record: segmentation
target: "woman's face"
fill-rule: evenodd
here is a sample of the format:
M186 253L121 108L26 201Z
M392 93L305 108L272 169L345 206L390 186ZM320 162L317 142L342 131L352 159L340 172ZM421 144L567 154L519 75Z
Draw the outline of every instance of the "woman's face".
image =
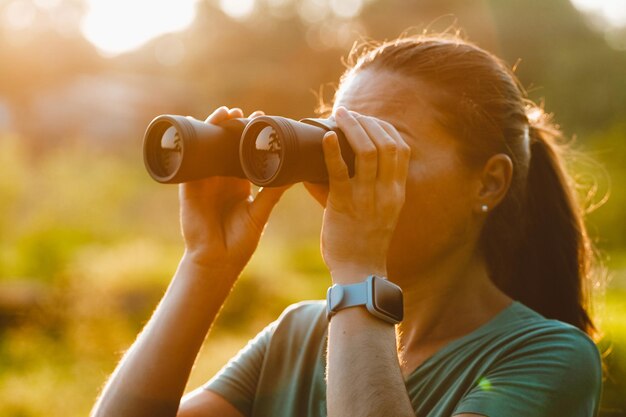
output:
M480 227L475 214L475 202L473 198L480 186L478 170L472 170L462 161L458 148L458 141L445 132L436 120L436 111L429 103L429 97L437 93L434 88L400 74L384 71L364 70L346 80L339 90L334 107L343 106L358 113L375 117L391 123L399 132L411 149L411 158L406 187L406 197L390 247L387 266L390 279L399 281L417 274L462 248L471 248L477 241Z

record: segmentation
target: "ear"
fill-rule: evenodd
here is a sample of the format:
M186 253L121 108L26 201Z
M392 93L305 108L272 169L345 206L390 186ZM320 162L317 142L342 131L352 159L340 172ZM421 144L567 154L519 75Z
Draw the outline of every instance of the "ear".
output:
M509 188L511 182L513 171L513 164L511 159L508 155L500 153L492 156L486 163L483 168L479 178L480 182L476 196L475 211L485 213L494 209L502 200L505 196Z

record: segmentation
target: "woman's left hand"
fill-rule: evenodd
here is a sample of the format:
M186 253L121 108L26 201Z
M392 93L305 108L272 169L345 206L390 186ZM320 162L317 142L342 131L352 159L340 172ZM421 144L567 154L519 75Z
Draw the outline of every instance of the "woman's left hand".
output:
M357 114L339 106L335 113L336 123L345 135L355 154L355 175L350 179L347 167L341 156L337 135L333 132L327 133L323 140L324 155L329 174L329 192L324 213L321 241L323 259L329 269L334 283L347 284L359 282L372 273L386 277L386 261L388 248L404 201L410 154L410 148L391 124L376 118Z

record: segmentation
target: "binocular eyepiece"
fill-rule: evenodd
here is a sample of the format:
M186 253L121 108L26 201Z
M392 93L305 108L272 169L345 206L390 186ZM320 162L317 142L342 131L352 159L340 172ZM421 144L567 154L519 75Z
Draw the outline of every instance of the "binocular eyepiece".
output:
M342 156L352 177L354 170L354 154L345 137L332 119L303 119L299 121L278 116L262 116L252 119L231 119L218 124L210 124L188 117L173 115L162 115L155 118L149 125L144 136L143 150L146 169L153 179L161 183L180 183L215 176L228 176L248 179L257 186L279 186L303 181L320 183L329 180L322 147L322 138L329 130L337 133Z

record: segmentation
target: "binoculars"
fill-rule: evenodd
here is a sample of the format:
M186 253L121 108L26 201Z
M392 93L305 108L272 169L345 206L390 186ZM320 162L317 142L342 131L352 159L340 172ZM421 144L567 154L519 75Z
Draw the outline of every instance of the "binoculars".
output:
M189 117L174 115L159 115L150 123L144 135L143 152L146 169L153 179L161 183L180 183L215 176L227 176L245 178L259 186L279 186L304 181L321 183L329 181L322 146L322 138L329 130L337 133L341 153L351 176L354 172L354 153L342 132L332 119L305 118L299 121L278 116L262 116L251 119L240 118L227 120L218 124L211 124Z

